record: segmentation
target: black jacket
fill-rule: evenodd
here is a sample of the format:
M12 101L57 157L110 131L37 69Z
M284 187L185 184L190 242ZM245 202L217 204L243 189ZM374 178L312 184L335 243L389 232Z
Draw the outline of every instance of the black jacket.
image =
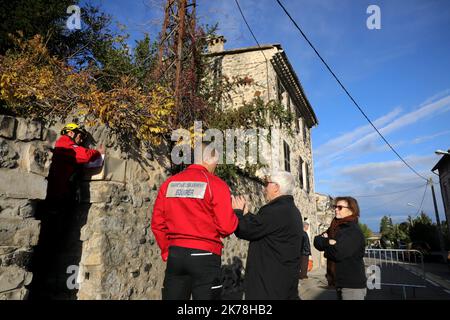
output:
M300 271L300 258L303 228L301 214L295 204L292 196L287 195L278 197L262 207L256 215L250 213L244 216L241 210L235 210L239 220L239 224L235 233L237 237L250 241L245 274L245 300L254 300L299 299L298 292L298 275Z
M365 253L365 238L357 222L351 222L341 225L335 236L336 245L329 245L329 239L321 236L316 236L314 240L314 246L320 251L324 251L326 258L335 262L336 266L336 288L366 288L366 276L363 258Z
M310 244L309 237L307 232L303 231L302 244L302 246L301 255L306 256L312 255L311 254L311 249Z

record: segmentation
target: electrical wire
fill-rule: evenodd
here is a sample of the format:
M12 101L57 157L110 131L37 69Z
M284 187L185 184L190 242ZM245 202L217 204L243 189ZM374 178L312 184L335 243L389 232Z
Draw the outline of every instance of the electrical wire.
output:
M248 29L260 50L264 57L266 62L266 76L267 88L268 98L270 101L270 96L269 89L270 91L269 83L268 74L269 76L268 60L262 49L260 44L252 30L239 4L238 0L235 0L235 2L242 17Z
M353 97L332 70L326 61L322 57L318 51L305 34L296 22L289 13L280 0L276 0L277 2L295 26L300 32L303 37L314 51L319 58L341 87L354 104L382 139L397 156L407 167L419 177L427 181L427 179L416 171L394 148L387 140L372 122Z
M358 198L371 197L375 197L388 195L400 193L409 191L418 189L423 187L423 185L419 185L421 186L418 186L411 188L398 191L381 194L363 195L353 195L353 197Z
M365 208L364 211L372 211L373 209L377 209L386 205L387 204L397 201L404 198L404 197L408 195L403 195L399 197L384 202L384 203L376 205L376 206L369 208ZM427 183L425 187L429 186L428 185Z
M425 197L428 187L428 182L425 187L424 193L421 201L420 207L419 207L417 212L415 216L415 217L421 212L423 204Z

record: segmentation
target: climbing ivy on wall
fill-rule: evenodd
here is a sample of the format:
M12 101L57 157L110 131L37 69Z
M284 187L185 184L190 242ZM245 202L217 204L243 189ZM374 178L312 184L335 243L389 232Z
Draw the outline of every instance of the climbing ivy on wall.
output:
M109 89L100 88L97 83L96 68L86 68L77 72L62 59L51 55L45 45L44 38L38 34L27 41L15 37L15 50L9 50L5 56L0 56L0 98L3 112L16 115L49 121L53 119L63 119L72 112L76 111L78 116L83 117L85 125L103 124L120 133L149 141L155 144L160 144L161 140L169 131L168 121L173 109L174 102L169 90L158 84L146 87L141 86L138 80L130 75L122 75L117 77Z
M246 77L211 79L211 64L207 55L199 55L195 65L195 71L191 68L182 78L182 92L187 92L183 100L189 102L182 108L176 108L171 87L159 78L154 78L157 55L157 42L151 42L148 35L136 42L135 48L130 51L127 41L129 36L125 33L113 35L107 26L111 19L92 7L87 12L94 24L96 37L103 40L90 47L86 44L81 49L66 55L51 47L53 36L37 34L33 36L17 31L13 37L10 33L11 44L0 58L0 113L15 115L47 121L64 120L68 115L75 116L87 126L103 124L124 138L146 142L151 148L165 140L169 143L172 130L179 128L193 128L192 120L203 121L205 128L213 128L221 130L233 129L267 128L275 123L280 125L292 134L293 115L278 101L264 101L253 87L253 79ZM218 174L230 182L240 175L252 176L261 165L246 165L244 169L231 165L223 165L218 168ZM255 90L253 99L236 108L231 107L231 93L237 89L241 90L247 86L249 90ZM208 37L213 36L217 26L203 31L200 27L196 34L196 45L199 52L206 52Z

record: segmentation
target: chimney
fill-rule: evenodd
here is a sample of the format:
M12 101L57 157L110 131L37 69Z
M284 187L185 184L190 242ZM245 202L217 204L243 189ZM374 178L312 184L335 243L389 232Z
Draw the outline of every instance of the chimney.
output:
M227 40L223 37L225 36L218 36L216 37L212 37L208 39L208 53L215 53L224 51L224 44L226 41Z

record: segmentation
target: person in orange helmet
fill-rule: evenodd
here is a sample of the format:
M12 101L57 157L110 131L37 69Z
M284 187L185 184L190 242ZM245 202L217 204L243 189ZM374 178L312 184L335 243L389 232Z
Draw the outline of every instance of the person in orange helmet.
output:
M47 199L52 201L63 202L73 197L73 191L71 185L71 180L80 165L86 164L99 158L104 152L103 146L99 146L98 150L86 148L82 145L87 136L87 132L80 125L73 123L68 123L61 131L61 136L56 142L53 154L52 162L48 178Z

